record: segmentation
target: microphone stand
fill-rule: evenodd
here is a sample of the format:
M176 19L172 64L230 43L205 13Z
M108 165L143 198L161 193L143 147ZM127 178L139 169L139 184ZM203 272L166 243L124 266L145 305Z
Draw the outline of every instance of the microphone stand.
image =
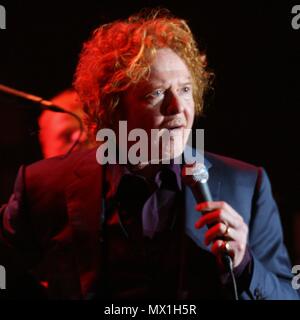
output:
M65 156L68 156L74 149L78 144L83 133L83 124L81 119L77 114L70 111L64 109L54 104L50 101L46 100L41 97L17 90L13 88L0 84L0 92L2 92L11 96L18 97L37 105L43 111L47 110L49 111L69 114L77 120L79 124L80 132L78 137L76 140L67 152Z

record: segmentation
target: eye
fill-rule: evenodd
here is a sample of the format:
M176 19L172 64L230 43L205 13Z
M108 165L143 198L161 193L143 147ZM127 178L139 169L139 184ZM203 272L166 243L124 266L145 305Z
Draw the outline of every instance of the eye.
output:
M189 93L191 91L191 87L189 86L185 86L180 90L184 93Z
M157 89L152 92L146 95L146 98L151 99L151 98L154 99L160 97L162 94L163 96L164 90L160 89Z

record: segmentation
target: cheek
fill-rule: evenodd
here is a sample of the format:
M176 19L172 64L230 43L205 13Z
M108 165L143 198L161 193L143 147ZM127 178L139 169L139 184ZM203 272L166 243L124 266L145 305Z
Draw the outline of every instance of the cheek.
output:
M144 118L143 118L139 124L141 128L143 128L148 132L152 131L150 130L152 129L156 129L160 128L161 124L163 121L163 117L161 116L156 116L151 113L150 114L146 114Z
M187 102L185 109L185 114L189 125L191 126L193 122L195 114L195 105L193 101L192 101L188 103Z
M147 131L153 127L157 123L156 118L150 113L144 111L146 110L136 110L136 112L132 112L128 118L127 116L127 124L128 130L137 129L144 129Z
M149 128L158 128L162 122L164 118L162 114L160 113L159 108L157 108L146 106L141 106L141 108L140 112L135 115L139 118L138 124L140 124L140 127Z

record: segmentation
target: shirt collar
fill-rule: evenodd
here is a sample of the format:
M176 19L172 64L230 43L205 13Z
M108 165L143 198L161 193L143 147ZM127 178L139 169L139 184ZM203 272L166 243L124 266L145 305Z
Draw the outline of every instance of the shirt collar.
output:
M117 190L121 180L123 176L127 174L130 175L135 175L140 177L146 180L144 177L138 174L138 171L134 172L130 171L126 165L122 164L107 164L107 180L109 184L108 192L108 196L111 196L115 194ZM184 152L184 156L185 160L189 159L193 156L193 160L189 160L192 162L196 159L204 162L205 167L208 169L211 167L211 163L205 158L203 153L195 149L188 145L186 145ZM181 167L181 165L177 163L176 164L173 158L170 162L170 164L164 164L162 168L167 168L175 173L176 176L177 186L179 190L182 190ZM160 187L160 176L161 170L155 175L155 181Z
M146 182L146 178L138 174L138 171L134 172L130 171L126 165L116 164L107 164L107 180L109 185L108 192L108 198L116 194L119 185L123 176L127 175L131 175L139 177ZM154 179L159 188L161 184L161 180L160 175L162 171L166 169L171 171L175 174L176 178L177 186L179 190L182 190L181 169L181 164L169 163L171 164L166 164L162 165L161 169L157 172Z

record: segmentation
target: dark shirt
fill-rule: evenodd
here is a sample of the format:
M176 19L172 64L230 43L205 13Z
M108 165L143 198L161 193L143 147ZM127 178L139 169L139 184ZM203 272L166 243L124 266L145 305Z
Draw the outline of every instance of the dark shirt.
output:
M115 212L119 217L120 222L128 222L127 219L132 220L137 220L142 219L142 225L143 235L152 239L158 233L162 232L168 225L169 220L174 217L174 213L171 209L175 202L176 195L182 190L181 174L179 165L172 164L163 166L156 174L152 182L149 181L143 176L131 171L125 166L108 166L108 177L110 181L108 184L108 191L106 201L119 210ZM124 228L125 233L129 232Z

